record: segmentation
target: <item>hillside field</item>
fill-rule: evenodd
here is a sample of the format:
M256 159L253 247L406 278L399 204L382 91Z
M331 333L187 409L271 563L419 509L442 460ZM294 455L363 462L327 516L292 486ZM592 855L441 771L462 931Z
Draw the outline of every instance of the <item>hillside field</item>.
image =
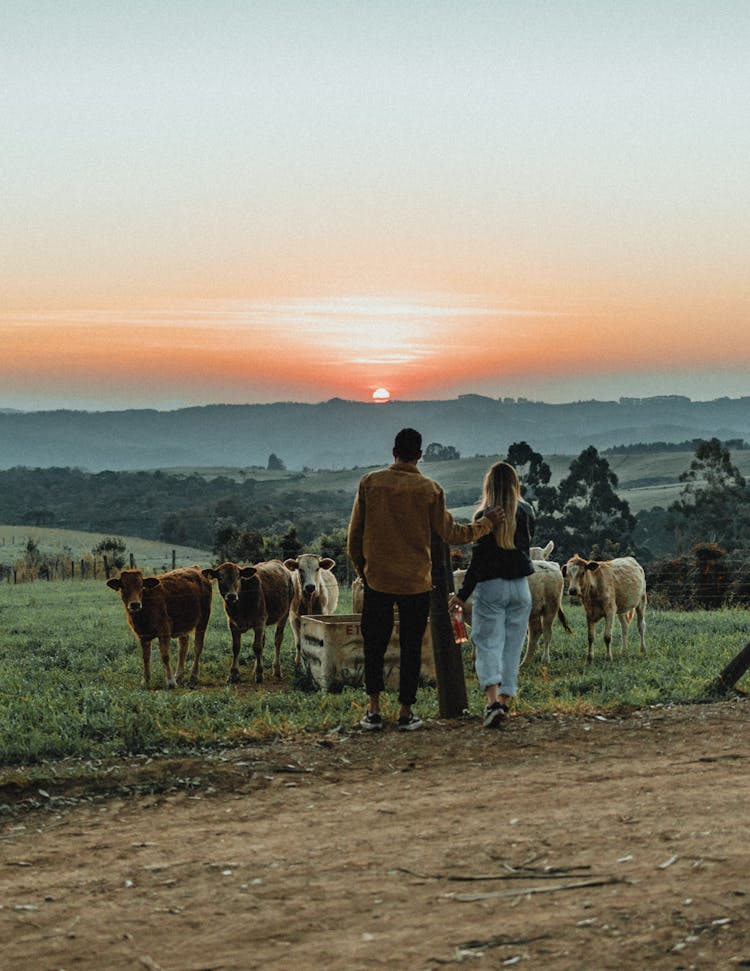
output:
M628 502L632 514L658 506L667 507L678 498L682 485L679 481L680 474L688 470L695 453L691 451L646 451L624 453L602 453L618 479L617 495ZM250 477L284 491L309 493L342 490L350 493L353 501L359 479L367 471L380 465L340 470L271 471L233 467L162 469L167 474L198 474L208 477L223 476L240 481ZM450 498L451 491L474 490L479 499L483 477L490 465L502 459L505 455L488 455L450 461L422 462L419 467L423 473L439 482ZM567 474L575 455L552 454L543 456L551 471L551 485L557 485ZM732 460L746 478L750 479L750 449L732 451ZM454 504L451 509L455 515L471 516L475 505ZM383 464L387 463L389 457L383 456Z
M9 566L23 559L28 540L34 541L43 556L55 557L60 556L77 562L91 554L93 549L108 536L100 533L24 525L0 525L0 564ZM126 545L126 558L132 553L137 566L154 571L171 569L173 549L176 566L188 566L197 563L208 565L211 559L211 552L184 546L174 546L165 542L118 536Z

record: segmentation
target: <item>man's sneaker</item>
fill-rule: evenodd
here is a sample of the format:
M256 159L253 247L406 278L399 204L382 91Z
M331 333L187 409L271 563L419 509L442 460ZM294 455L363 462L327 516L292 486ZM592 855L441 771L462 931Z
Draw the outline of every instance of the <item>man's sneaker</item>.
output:
M410 715L400 716L398 720L397 727L398 731L412 731L420 728L423 724L421 719L412 713L408 714Z
M508 718L508 707L497 700L484 708L483 726L487 728L492 728L497 727Z
M360 727L366 730L383 730L383 720L381 714L373 714L368 710L367 710L360 721Z

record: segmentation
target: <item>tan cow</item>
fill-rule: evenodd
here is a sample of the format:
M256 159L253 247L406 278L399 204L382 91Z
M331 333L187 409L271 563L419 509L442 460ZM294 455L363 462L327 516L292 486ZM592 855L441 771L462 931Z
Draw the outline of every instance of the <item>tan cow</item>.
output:
M332 571L336 562L331 558L322 558L314 554L302 554L296 558L285 559L284 566L292 572L293 586L293 595L290 613L290 618L296 646L295 663L300 664L300 643L301 615L325 615L335 613L338 604L339 592L338 582Z
M233 657L228 681L235 684L240 680L238 668L242 634L251 629L254 633L253 650L255 658L254 674L256 683L261 684L263 680L263 654L266 626L275 626L273 672L274 677L281 679L280 650L292 600L292 575L280 560L272 560L254 565L240 566L232 562L225 562L216 567L203 569L203 576L209 580L216 579L223 601L232 640Z
M612 660L611 640L613 623L615 615L619 617L622 634L622 653L627 653L628 629L635 613L637 618L641 647L641 653L645 653L645 612L647 600L644 570L634 558L629 556L606 561L587 560L576 554L563 567L563 573L568 579L568 591L571 596L580 597L586 614L588 633L588 662L593 661L593 647L596 622L605 619L604 639L607 659Z
M144 577L142 570L130 569L122 570L118 577L106 581L108 587L119 592L125 608L128 623L141 645L144 669L144 685L150 687L151 672L150 668L152 639L158 638L161 658L165 674L167 688L173 688L183 680L190 633L194 631L194 657L189 683L194 686L198 681L199 663L211 610L212 587L201 574L199 566L191 568L183 568L153 576ZM172 638L178 638L179 650L176 678L171 669L170 652Z

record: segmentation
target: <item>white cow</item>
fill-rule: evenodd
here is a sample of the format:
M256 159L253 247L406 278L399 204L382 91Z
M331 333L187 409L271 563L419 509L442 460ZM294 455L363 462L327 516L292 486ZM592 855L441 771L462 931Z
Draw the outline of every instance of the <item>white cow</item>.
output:
M552 627L556 616L568 634L573 634L562 607L562 601L564 582L561 570L558 564L547 560L554 547L554 541L549 541L545 547L530 547L530 554L534 571L528 578L532 600L532 604L527 633L527 647L522 663L532 660L541 638L543 649L543 662L549 664L549 651L552 635ZM454 571L454 586L457 591L461 587L466 570ZM464 604L464 618L471 625L472 610L471 597Z
M544 548L534 546L530 547L530 558L533 560L548 560L550 555L554 548L554 541L550 540Z
M300 640L301 616L306 615L333 614L337 608L339 595L338 581L332 571L335 566L335 560L328 558L322 558L314 554L302 554L296 558L284 560L284 565L292 572L293 590L292 603L290 611L290 620L295 640L295 663L300 664Z
M554 548L554 541L549 541L545 547L530 547L530 556L533 561L542 561L548 558ZM453 572L454 584L454 589L457 593L461 586L467 570L457 570ZM467 623L471 624L471 617L472 611L471 598L470 596L464 605L464 616Z
M562 607L564 580L560 566L554 562L541 559L532 559L534 573L528 577L532 600L532 606L528 628L528 642L522 665L532 660L541 638L543 648L542 659L543 663L548 664L550 660L550 648L554 619L558 618L567 634L573 634Z
M594 637L596 623L604 617L605 622L604 639L607 659L612 660L611 640L614 617L618 616L621 625L623 654L627 653L628 629L635 613L637 618L641 647L641 653L645 653L645 612L647 600L644 570L635 558L629 556L606 561L587 560L576 554L562 567L569 584L568 591L570 595L580 597L586 614L588 633L588 662L592 663Z

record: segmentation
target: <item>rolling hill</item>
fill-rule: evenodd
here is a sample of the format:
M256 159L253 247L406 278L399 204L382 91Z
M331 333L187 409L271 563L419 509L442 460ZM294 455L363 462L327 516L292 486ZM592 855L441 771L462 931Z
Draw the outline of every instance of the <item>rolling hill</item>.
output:
M270 454L278 455L288 470L354 468L387 463L396 430L407 425L421 430L425 445L435 442L456 447L462 456L504 454L512 442L525 441L542 454L573 455L592 444L600 450L619 445L655 442L677 443L715 436L723 440L750 440L750 397L699 402L680 396L555 404L467 395L447 401L394 401L380 405L335 399L318 404L282 403L263 405L210 405L172 411L130 410L115 412L53 411L0 413L0 468L77 467L91 472L182 467L266 467Z

